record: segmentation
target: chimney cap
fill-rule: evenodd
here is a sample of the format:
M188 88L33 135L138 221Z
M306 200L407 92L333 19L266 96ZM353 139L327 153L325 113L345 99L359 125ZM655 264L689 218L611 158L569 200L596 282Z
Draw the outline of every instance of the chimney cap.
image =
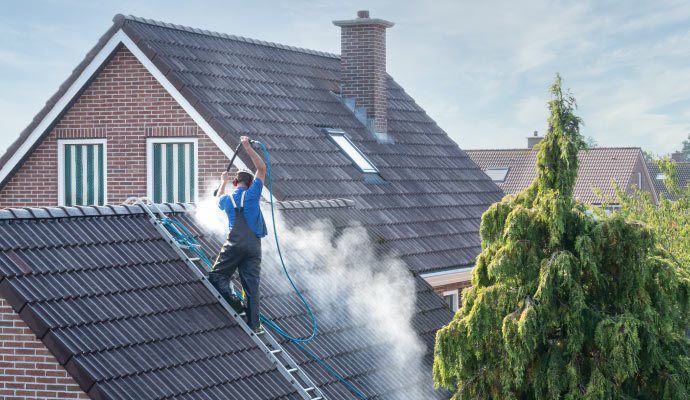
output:
M357 12L357 18L349 20L336 20L332 21L334 25L341 27L349 26L366 25L379 25L388 28L393 27L395 23L386 20L375 18L370 18L369 11L367 10L361 10Z

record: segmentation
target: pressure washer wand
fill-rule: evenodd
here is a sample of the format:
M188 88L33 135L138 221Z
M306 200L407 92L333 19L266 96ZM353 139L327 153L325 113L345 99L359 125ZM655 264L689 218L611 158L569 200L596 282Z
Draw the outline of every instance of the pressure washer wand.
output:
M240 142L234 151L234 153L226 169L226 172L229 172L231 169L234 161L239 152L242 150L242 145Z
M231 169L234 161L237 155L241 150L242 149L242 145L243 144L239 143L234 151L233 155L226 169L226 172L229 172ZM218 188L216 188L213 193L213 196L216 197L218 190Z
M234 161L239 152L242 150L242 145L243 144L239 143L234 151L233 155L226 169L226 172L230 172L231 169ZM215 190L214 191L213 196L216 197L218 189L217 189ZM250 143L257 143L257 141L255 140L250 140Z

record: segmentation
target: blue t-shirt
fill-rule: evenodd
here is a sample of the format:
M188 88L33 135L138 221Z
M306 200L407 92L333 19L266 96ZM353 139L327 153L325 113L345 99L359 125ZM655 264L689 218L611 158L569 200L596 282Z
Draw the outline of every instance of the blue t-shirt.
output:
M249 226L256 235L261 238L266 236L267 231L264 219L260 207L260 201L263 185L260 179L255 178L249 189L242 187L236 188L232 195L238 207L241 207L241 201L242 193L246 192L244 203L244 215ZM228 217L229 229L232 230L235 220L235 210L228 194L224 194L219 198L218 205L221 210L224 210Z

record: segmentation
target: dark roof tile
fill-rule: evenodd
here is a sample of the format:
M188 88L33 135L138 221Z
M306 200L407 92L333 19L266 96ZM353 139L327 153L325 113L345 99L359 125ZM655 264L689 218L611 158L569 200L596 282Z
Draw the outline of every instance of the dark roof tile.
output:
M647 165L648 170L658 197L660 197L662 193L665 198L675 201L677 199L677 195L669 192L664 183L661 171L657 165L653 162L648 162ZM681 187L687 187L690 183L690 162L676 162L676 169L678 184Z
M3 279L0 283L0 292L46 345L82 388L95 398L224 398L229 395L239 398L294 398L295 392L241 329L226 313L153 227L141 208L123 207L113 209L115 215L5 220L0 226L1 243L12 248L0 253ZM320 319L319 336L305 346L325 359L336 370L371 397L386 398L408 386L414 387L419 382L406 382L380 373L388 364L380 363L386 353L385 343L364 345L363 328L342 319ZM262 279L263 311L290 332L309 335L308 316L289 287L271 275ZM307 225L316 218L331 219L337 228L365 220L367 215L355 207L356 202L347 199L280 202L286 217L298 225ZM426 367L430 371L431 334L450 320L452 314L427 283L417 276L415 280L417 294L416 315L412 322L427 345ZM353 396L333 377L293 345L281 339L287 349L331 399L348 399ZM204 248L218 248L222 241L207 232L185 211L171 216L189 228ZM185 209L182 205L162 206L168 211ZM19 238L20 242L7 242L7 236ZM52 215L52 209L45 209L45 215Z

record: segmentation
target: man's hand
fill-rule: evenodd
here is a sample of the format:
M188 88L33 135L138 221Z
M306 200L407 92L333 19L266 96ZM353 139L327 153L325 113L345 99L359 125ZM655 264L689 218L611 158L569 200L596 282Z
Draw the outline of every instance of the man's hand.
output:
M247 152L250 157L256 168L255 178L258 178L263 183L266 169L266 165L256 152L251 146L250 138L247 136L240 136L240 142L243 146Z
M221 175L221 182L223 183L227 183L229 179L229 173L226 171L224 171Z

